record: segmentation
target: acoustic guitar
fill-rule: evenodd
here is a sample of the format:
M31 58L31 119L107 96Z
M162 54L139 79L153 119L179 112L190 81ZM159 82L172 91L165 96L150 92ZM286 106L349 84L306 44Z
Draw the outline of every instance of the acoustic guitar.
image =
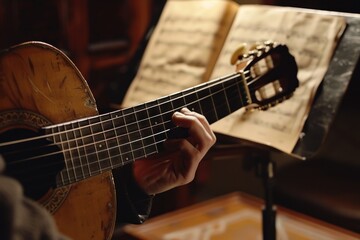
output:
M298 86L296 61L284 44L264 43L251 52L239 56L238 68L234 73L170 95L132 107L99 115L94 98L86 82L76 67L66 55L54 47L40 42L27 42L8 49L0 53L0 152L6 162L6 174L17 179L22 183L26 195L42 204L54 217L60 231L74 239L110 239L114 228L116 208L116 197L111 170L161 151L161 144L168 138L185 136L186 131L173 125L171 118L173 112L185 107L202 114L212 123L243 107L265 109L289 97Z

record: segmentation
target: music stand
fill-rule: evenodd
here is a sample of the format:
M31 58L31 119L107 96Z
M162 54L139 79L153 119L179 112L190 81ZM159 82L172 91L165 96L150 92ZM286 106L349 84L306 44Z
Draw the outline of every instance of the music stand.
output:
M332 14L345 17L347 23L347 27L335 51L321 85L318 90L317 94L303 129L302 134L292 152L293 156L306 160L316 155L325 139L338 110L340 104L351 80L360 74L360 67L358 63L360 54L359 36L360 24L360 15L335 12L328 12ZM270 159L269 154L264 153L259 156L264 158L259 160L261 177L263 178L263 183L265 194L264 198L265 202L263 213L263 240L276 240L276 213L274 205L272 189L273 185L274 169L274 165ZM269 151L277 151L275 148Z
M257 175L262 178L262 182L264 190L264 207L262 211L262 220L263 240L276 240L276 208L274 204L273 194L273 190L275 170L275 164L271 159L270 153L275 153L284 159L293 158L305 160L315 156L318 152L324 141L336 115L341 102L351 80L357 76L360 76L360 67L358 63L360 58L359 32L360 30L360 14L355 14L335 12L327 12L319 10L304 10L316 13L328 14L342 16L346 19L347 26L343 35L338 44L323 80L318 90L307 119L303 128L302 133L291 154L284 153L279 150L269 146L242 139L242 140L219 134L220 139L226 142L230 139L231 143L238 143L237 147L255 149L252 159L255 163L257 168Z

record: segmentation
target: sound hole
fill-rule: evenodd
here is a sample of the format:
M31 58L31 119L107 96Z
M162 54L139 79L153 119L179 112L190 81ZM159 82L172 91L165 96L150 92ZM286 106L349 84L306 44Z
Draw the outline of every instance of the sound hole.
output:
M28 141L24 141L5 146L0 148L0 154L4 157L6 164L5 174L18 180L23 186L25 195L35 200L39 199L47 193L52 188L56 187L56 175L64 166L63 156L58 146L47 140L38 133L27 129L22 128L18 129L11 129L0 134L0 142L9 142L21 139L28 139Z

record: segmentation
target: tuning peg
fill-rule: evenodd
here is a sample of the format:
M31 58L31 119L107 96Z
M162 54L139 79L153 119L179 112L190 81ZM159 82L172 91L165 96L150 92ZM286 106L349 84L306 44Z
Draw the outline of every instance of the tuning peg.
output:
M257 57L259 54L259 50L258 52L255 48L254 50L252 50L247 53L248 57L252 57L250 56Z
M262 106L260 110L264 111L268 110L271 106L268 104L263 106Z
M231 65L235 65L238 60L243 58L246 51L246 49L247 45L244 43L240 45L233 53L230 60Z
M257 51L261 52L265 52L267 47L264 45L258 45L256 48Z
M268 47L272 47L271 48L275 46L276 44L274 41L268 40L264 42L264 45Z
M280 44L279 43L275 41L267 40L269 41L265 41L264 44L266 47L267 51L276 47Z
M274 41L269 40L262 42L257 42L250 45L248 45L245 43L240 44L238 48L237 47L231 56L230 61L231 65L235 65L238 60L242 60L248 58L252 56L257 56L263 52L267 51L269 48L273 48L276 44Z

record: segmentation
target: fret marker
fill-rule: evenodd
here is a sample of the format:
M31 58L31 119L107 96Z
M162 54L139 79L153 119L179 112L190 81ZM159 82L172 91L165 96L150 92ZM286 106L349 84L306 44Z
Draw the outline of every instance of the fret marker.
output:
M158 124L157 120L156 122L155 120L154 124Z
M99 148L102 148L102 144L99 144Z
M127 160L129 160L127 156L126 159Z

